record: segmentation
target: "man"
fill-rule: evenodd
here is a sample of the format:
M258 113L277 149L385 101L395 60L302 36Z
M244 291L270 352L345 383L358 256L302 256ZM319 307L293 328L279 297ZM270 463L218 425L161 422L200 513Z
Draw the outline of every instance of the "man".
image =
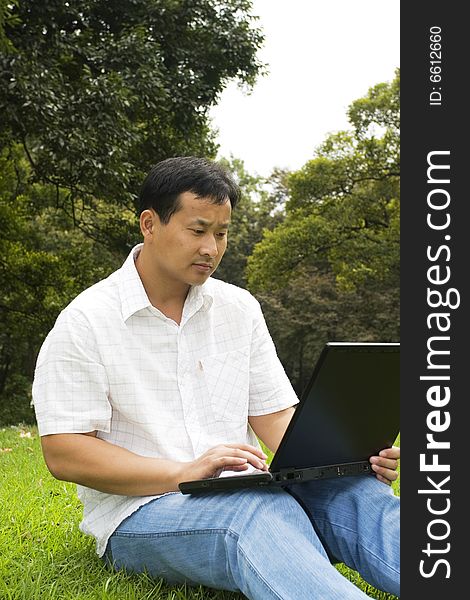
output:
M292 416L297 399L277 356L259 305L247 291L211 278L225 251L231 213L240 192L231 177L215 163L192 157L177 157L158 163L147 176L140 195L140 225L144 243L134 248L122 268L78 296L61 314L38 355L33 396L45 460L54 477L76 483L85 510L81 530L96 537L97 553L118 568L148 572L171 583L185 582L243 592L249 599L364 598L364 594L335 570L330 560L343 560L376 586L398 595L399 501L386 484L397 478L398 447L386 450L371 459L377 478L366 476L293 485L288 490L265 489L187 496L179 494L178 482L219 475L222 470L268 469L256 435L274 452Z

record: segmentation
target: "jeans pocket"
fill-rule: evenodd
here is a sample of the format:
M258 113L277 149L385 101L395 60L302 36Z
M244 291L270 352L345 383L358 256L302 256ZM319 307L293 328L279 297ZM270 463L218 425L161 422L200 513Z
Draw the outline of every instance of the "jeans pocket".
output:
M205 357L199 360L202 366L211 411L215 420L222 421L238 421L247 420L248 414L249 388L250 349L248 346L244 348Z

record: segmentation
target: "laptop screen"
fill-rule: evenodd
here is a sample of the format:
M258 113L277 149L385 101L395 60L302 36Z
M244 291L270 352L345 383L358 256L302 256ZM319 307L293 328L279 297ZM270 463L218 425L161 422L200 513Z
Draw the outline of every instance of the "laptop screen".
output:
M399 343L363 343L331 342L325 345L282 442L272 461L270 468L272 472L287 468L304 468L325 465L364 461L384 448L393 445L399 431Z

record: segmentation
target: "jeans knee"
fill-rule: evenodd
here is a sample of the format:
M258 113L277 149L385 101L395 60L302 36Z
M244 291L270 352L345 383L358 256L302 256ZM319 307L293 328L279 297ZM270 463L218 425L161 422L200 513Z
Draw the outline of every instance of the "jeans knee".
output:
M246 491L241 493L238 499L238 509L236 512L237 517L250 520L254 518L260 519L263 518L273 519L278 515L286 516L298 510L299 506L292 497L280 488L265 489L258 490L248 493Z
M231 533L241 540L246 541L254 539L260 536L271 538L274 544L280 535L288 536L292 535L308 538L309 542L317 542L311 538L316 536L309 518L301 506L290 494L279 488L273 488L242 494L238 499L239 503L230 527Z

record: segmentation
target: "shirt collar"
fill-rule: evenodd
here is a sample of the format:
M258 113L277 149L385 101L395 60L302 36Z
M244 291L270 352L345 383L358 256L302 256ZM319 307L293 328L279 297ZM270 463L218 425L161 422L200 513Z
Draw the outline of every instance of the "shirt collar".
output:
M144 244L138 244L132 249L123 265L119 270L119 290L121 302L121 310L124 321L137 312L151 305L135 265L135 260Z
M135 261L143 246L143 243L137 245L132 249L123 265L119 270L119 290L121 302L121 310L124 321L137 312L145 308L152 306L150 302L135 265ZM183 310L184 320L188 319L199 310L209 310L213 301L212 282L209 278L204 284L191 287L187 296Z

